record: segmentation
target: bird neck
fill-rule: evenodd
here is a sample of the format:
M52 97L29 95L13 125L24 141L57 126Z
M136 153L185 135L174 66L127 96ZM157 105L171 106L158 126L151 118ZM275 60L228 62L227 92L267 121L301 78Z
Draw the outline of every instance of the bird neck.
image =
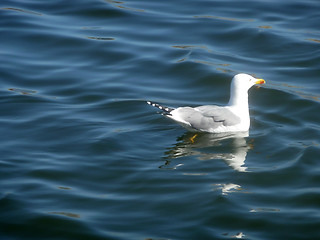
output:
M230 99L228 105L234 107L244 109L248 109L248 91L235 91L235 90L232 86L230 93Z

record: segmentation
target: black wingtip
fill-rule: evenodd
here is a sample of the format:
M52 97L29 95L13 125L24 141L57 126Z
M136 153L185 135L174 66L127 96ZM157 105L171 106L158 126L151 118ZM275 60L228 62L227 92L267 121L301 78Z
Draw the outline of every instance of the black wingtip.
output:
M164 106L161 105L150 101L147 101L147 105L148 104L161 110L166 114L171 114L169 113L175 109Z

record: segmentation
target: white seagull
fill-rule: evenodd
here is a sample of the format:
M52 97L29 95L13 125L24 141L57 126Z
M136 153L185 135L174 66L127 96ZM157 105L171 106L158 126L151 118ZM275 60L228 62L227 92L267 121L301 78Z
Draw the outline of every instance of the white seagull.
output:
M249 130L250 125L250 121L248 101L248 91L254 84L264 84L265 80L255 78L247 74L242 73L234 76L231 83L230 94L230 99L228 105L224 106L211 105L207 105L196 107L187 107L169 108L147 100L148 104L158 108L163 111L163 115L173 120L190 131L195 132L223 133L238 132L244 132Z

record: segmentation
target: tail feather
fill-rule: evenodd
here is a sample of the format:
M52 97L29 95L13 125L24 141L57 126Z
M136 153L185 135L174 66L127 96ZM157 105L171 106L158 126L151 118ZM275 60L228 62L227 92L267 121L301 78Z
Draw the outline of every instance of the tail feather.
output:
M149 101L147 101L147 105L148 104L159 109L163 111L163 114L170 115L171 115L171 111L175 110L173 109L175 108L171 108L164 106L160 105L160 104Z

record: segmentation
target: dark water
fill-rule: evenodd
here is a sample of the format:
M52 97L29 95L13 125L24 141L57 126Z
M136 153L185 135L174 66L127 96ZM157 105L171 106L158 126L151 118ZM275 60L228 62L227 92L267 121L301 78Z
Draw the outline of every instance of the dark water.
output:
M318 0L293 1L250 1L168 0L158 1L136 0L131 1L95 0L62 1L2 0L0 4L0 77L1 81L0 96L1 125L0 130L0 239L155 239L320 239L320 117L319 113L320 105L320 5ZM252 74L267 81L265 86L250 91L251 130L249 136L222 138L208 134L201 134L194 138L182 128L159 115L144 100L154 100L173 107L182 105L223 104L228 101L230 81L233 75L240 72Z

